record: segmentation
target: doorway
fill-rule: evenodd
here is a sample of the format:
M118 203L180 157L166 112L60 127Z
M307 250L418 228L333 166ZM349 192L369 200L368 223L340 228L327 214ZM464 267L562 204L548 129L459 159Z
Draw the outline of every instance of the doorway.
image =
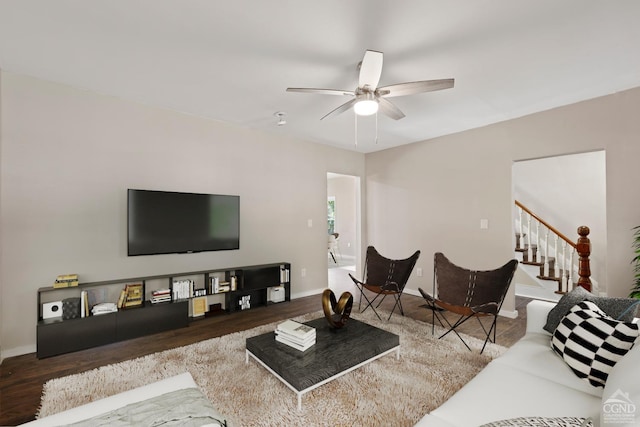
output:
M577 227L583 225L589 226L591 232L589 236L592 245L591 258L591 278L594 291L605 291L604 286L598 286L599 278L606 277L606 244L607 240L606 221L606 151L597 151L556 156L518 161L513 164L512 171L513 197L529 208L555 228L572 240L577 239ZM514 279L516 295L532 298L556 301L561 297L556 293L557 283L537 279L539 268L520 264ZM521 254L516 252L516 257L521 260Z
M360 223L361 208L360 203L360 177L333 173L327 173L327 246L328 286L338 295L346 291L354 293L355 288L348 274L350 273L356 275L360 260L360 238L361 234Z

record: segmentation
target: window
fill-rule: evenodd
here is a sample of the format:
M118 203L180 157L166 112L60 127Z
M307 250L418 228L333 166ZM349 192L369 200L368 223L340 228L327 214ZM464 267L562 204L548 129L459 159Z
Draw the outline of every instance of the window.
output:
M335 196L329 196L328 199L327 203L328 209L328 234L333 234L335 229Z

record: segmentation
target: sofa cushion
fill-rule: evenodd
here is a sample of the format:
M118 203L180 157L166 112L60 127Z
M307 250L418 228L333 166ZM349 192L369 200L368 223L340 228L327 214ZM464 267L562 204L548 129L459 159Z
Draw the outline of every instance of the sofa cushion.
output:
M481 427L593 427L593 422L584 418L572 417L519 417L519 418L497 421L482 425Z
M447 422L452 425L464 427L475 426L499 420L529 416L598 418L602 399L596 396L575 390L504 364L497 363L497 358L442 405L431 412L431 416ZM431 426L429 418L418 426Z
M617 362L610 372L603 391L602 401L601 426L614 426L619 427L640 425L640 382L638 378L637 372L640 365L640 344L638 342L622 359Z
M552 309L556 307L557 303L548 301L537 300L533 300L526 305L526 334L532 333L545 334L550 339L552 332L548 332L544 328L547 322L548 315Z
M614 319L628 322L632 321L639 305L640 300L632 298L598 297L581 287L578 287L563 296L554 308L549 312L544 329L553 334L555 330L560 322L573 306L583 301L589 301L593 302L603 311Z
M603 389L592 385L576 376L568 365L553 350L550 346L551 338L545 331L541 333L528 333L511 347L505 354L492 362L498 364L504 364L525 372L582 392L601 398ZM531 413L530 415L540 415Z
M589 301L584 301L571 308L569 312L561 321L554 333L551 344L554 351L560 355L578 377L585 379L595 386L604 387L608 375L614 365L632 348L635 341L638 337L638 325L633 323L617 321L608 316L593 303Z
M414 427L457 427L457 426L446 421L436 416L431 414L427 414L417 422Z

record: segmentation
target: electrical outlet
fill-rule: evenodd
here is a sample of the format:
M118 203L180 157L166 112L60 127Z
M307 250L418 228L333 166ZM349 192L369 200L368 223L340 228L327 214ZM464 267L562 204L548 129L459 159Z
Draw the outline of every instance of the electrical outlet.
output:
M416 268L416 274L418 277L422 277L423 275L423 269L421 268Z
M306 268L302 268L301 271L301 277L306 277Z

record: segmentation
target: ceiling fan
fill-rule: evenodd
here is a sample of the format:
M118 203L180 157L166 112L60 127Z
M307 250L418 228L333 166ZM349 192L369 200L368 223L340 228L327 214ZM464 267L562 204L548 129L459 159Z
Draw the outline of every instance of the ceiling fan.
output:
M408 82L379 87L377 87L381 76L383 61L383 53L371 50L366 50L362 61L358 64L359 72L358 86L354 91L330 89L306 88L287 88L287 91L330 95L351 96L352 99L336 108L321 118L320 120L343 113L353 107L356 114L364 116L375 114L378 110L393 119L397 120L406 117L404 113L386 98L410 95L424 92L437 91L454 87L454 78Z

